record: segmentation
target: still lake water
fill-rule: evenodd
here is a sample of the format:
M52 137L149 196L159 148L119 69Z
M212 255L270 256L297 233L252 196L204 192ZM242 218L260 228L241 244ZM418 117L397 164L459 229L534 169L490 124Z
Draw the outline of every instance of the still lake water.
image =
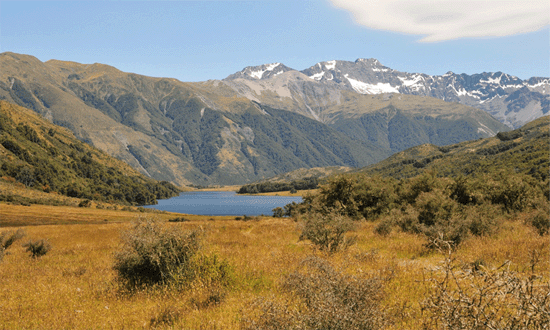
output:
M185 192L176 197L163 200L159 200L157 205L146 206L146 207L171 212L200 215L229 215L240 216L245 215L250 216L263 215L273 215L272 209L279 207L283 207L287 204L294 202L298 203L302 201L302 197L263 196L239 195L234 192L218 191L210 191L206 192Z

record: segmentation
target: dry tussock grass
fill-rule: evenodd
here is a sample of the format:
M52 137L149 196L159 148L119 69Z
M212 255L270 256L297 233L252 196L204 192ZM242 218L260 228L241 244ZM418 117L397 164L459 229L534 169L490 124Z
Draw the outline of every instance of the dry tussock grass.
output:
M380 279L384 286L379 309L387 312L387 329L417 329L423 326L421 305L430 291L430 282L422 280L429 271L438 272L444 256L424 247L425 241L414 234L393 232L384 237L373 232L377 223L364 222L356 229L357 243L345 251L329 254L316 250L306 241L299 241L300 233L294 221L283 218L263 218L256 221L235 221L220 217L185 216L191 221L165 224L188 230L201 226L205 232L204 252L214 253L228 262L235 271L235 283L221 291L217 287L196 281L183 288L175 288L168 286L152 286L132 292L126 291L117 281L113 268L115 252L121 247L120 233L131 226L131 220L138 216L152 216L131 212L60 207L50 208L41 206L23 207L10 206L8 211L1 203L0 216L19 213L19 217L28 217L31 224L39 224L45 214L59 221L64 215L68 219L77 219L78 226L54 225L26 226L27 239L48 239L54 248L42 258L32 259L20 244L14 244L0 264L0 328L12 329L25 328L65 328L78 329L101 328L132 328L239 329L246 310L260 297L274 297L275 301L283 299L286 293L281 290L281 282L299 268L301 262L309 256L314 255L326 261L349 277ZM507 260L518 275L526 277L535 272L547 281L550 258L548 236L540 236L531 228L524 225L520 214L515 221L506 221L504 227L494 236L469 238L455 252L456 259L466 264L481 260L489 267L495 267ZM152 215L165 222L174 215ZM533 257L539 261L531 267ZM110 214L108 223L102 220Z

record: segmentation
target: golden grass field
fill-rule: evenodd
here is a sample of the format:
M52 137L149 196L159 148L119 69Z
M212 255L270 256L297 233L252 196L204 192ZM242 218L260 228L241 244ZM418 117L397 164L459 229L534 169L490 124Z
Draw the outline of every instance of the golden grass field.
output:
M166 213L146 213L63 206L23 206L0 203L0 231L14 229L13 224L25 230L27 236L13 245L0 263L0 329L143 329L155 326L179 329L239 329L242 319L253 302L259 297L281 297L278 283L309 255L316 254L352 274L370 274L384 278L383 310L388 311L391 323L388 329L418 329L423 321L420 304L426 297L430 284L422 279L431 271L437 270L443 258L439 253L426 250L423 239L416 235L396 231L384 238L373 232L376 223L362 222L354 234L358 237L357 243L344 251L329 255L316 251L308 242L300 241L296 222L287 218L256 218L251 221L237 221L230 217L184 216L191 221L180 223L166 223L167 226L202 227L205 232L204 253L215 254L228 261L234 270L236 280L225 292L222 300L217 304L203 304L212 288L196 281L184 288L158 287L128 292L119 285L113 268L114 254L121 246L120 234L137 220L148 217L163 221L182 215ZM548 280L549 260L549 236L540 236L532 229L522 223L527 214L519 214L515 218L506 220L500 231L491 237L471 237L462 244L454 254L457 259L466 263L483 260L487 266L497 266L509 259L511 269L527 276L533 271ZM32 259L20 244L26 240L47 238L54 248L42 258ZM169 323L154 322L167 315L171 317ZM535 254L539 260L532 270L531 261Z

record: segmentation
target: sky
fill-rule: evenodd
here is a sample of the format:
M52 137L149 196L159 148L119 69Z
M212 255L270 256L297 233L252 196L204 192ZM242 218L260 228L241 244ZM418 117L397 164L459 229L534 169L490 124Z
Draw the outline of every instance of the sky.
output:
M354 61L359 58L376 58L384 65L399 71L442 75L449 71L469 74L500 71L525 79L535 76L550 77L550 0L540 0L288 0L216 1L212 0L194 1L0 1L0 52L12 52L31 55L42 61L53 59L89 64L100 63L111 65L123 71L156 77L168 77L186 81L204 81L210 79L222 79L248 66L279 62L301 71L322 61L337 60Z

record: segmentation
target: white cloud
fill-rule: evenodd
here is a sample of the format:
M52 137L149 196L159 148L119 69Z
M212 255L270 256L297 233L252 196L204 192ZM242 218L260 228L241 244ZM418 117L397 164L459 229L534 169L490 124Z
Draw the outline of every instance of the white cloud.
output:
M351 12L356 22L369 28L411 34L424 35L420 42L435 42L460 38L479 37L496 37L537 31L550 23L550 0L413 0L330 0L335 6Z

